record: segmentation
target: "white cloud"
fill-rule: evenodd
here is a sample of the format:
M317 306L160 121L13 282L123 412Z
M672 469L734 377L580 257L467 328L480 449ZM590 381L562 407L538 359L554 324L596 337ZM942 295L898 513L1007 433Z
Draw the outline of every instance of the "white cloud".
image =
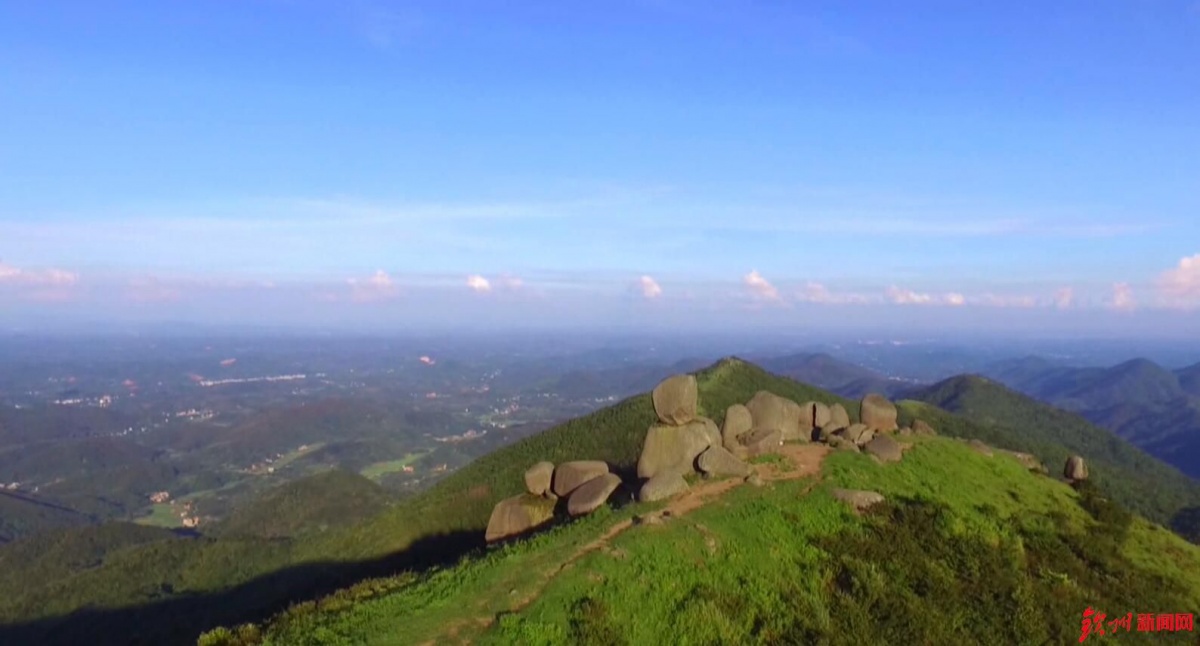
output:
M469 288L478 293L485 293L490 292L492 288L490 283L487 279L480 275L469 275L466 280L466 284Z
M894 304L909 305L925 305L934 303L934 297L925 293L920 293L910 290L902 289L895 286L891 286L886 290L885 294L888 300Z
M1064 287L1056 292L1053 298L1053 303L1056 308L1061 309L1069 309L1074 305L1075 299L1074 289L1070 287Z
M1161 296L1170 304L1174 306L1187 306L1200 305L1200 253L1193 256L1181 259L1176 267L1163 273L1158 279L1157 284Z
M652 299L660 297L664 291L655 279L647 275L642 275L638 281L638 288L645 299Z
M943 296L943 301L946 305L955 306L963 306L966 302L965 296L959 293L949 293Z
M836 293L829 290L825 285L815 282L809 282L796 293L797 300L801 302L825 304L865 304L873 300L861 294L849 293Z
M1021 295L998 295L990 293L985 293L976 299L977 303L984 306L1003 308L1032 308L1037 306L1037 299L1031 296Z
M751 292L754 297L764 300L771 301L780 301L780 296L778 290L771 284L756 270L753 270L743 277L743 283Z
M1115 283L1112 288L1112 295L1110 303L1110 307L1118 311L1123 311L1127 312L1136 309L1136 301L1135 301L1132 287L1127 283Z
M0 262L0 284L6 284L41 287L69 287L78 283L80 277L77 273L55 268L51 268L40 270L29 270L20 268Z
M351 289L351 300L358 302L368 302L382 300L395 296L398 290L392 278L382 270L377 270L371 277L363 279L351 278L346 281Z

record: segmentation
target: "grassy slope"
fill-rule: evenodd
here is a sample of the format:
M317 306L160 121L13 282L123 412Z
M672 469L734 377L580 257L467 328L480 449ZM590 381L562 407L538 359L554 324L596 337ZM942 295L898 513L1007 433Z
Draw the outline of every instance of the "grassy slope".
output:
M834 453L826 462L823 486L803 496L808 481L782 482L763 488L739 487L714 503L664 525L633 527L558 573L560 565L618 520L650 506L639 506L599 514L414 581L411 577L370 582L319 604L300 606L263 629L245 629L246 636L274 644L418 643L448 633L486 643L558 644L563 643L764 643L786 641L837 643L1057 643L1077 639L1080 612L1090 604L1114 616L1161 607L1200 608L1200 549L1145 521L1099 522L1080 505L1077 493L1057 481L1030 473L1003 453L990 459L944 437L924 440L897 465L881 466L860 454ZM829 485L880 490L895 504L860 519L827 495ZM558 572L543 589L542 575Z
M995 446L1034 453L1054 472L1060 470L1069 454L1076 453L1085 457L1093 467L1095 482L1117 501L1157 522L1166 524L1179 509L1200 503L1200 485L1173 468L1144 453L1124 440L1076 415L1053 408L991 381L976 377L956 377L934 385L916 395L922 402L901 402L901 418L920 417L930 422L944 434L980 439ZM952 415L933 406L959 413Z

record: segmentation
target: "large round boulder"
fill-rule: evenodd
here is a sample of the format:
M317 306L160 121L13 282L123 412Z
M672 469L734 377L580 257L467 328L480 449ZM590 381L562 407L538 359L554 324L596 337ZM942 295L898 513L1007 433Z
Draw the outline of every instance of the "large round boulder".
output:
M552 520L554 512L555 501L547 498L526 493L500 501L493 509L485 534L486 542L492 542L522 534Z
M576 488L570 495L567 502L568 512L572 517L590 513L605 504L614 491L621 485L621 480L616 474L606 473L583 484Z
M527 470L524 475L524 481L528 492L533 495L541 496L550 491L554 469L554 463L543 461L534 465Z
M749 474L750 467L721 446L714 445L703 452L697 460L697 466L701 472L714 476L734 476L743 477Z
M1068 458L1064 468L1064 475L1068 480L1075 481L1080 481L1088 479L1088 469L1083 457L1075 455Z
M893 431L898 429L897 418L898 413L896 407L882 395L872 393L867 395L862 399L860 416L861 422L871 429L878 431Z
M691 421L697 416L698 390L696 379L693 375L677 375L668 378L657 385L652 392L652 399L654 408L659 420L665 424L674 425L682 425Z
M711 428L703 422L695 421L683 426L657 425L648 429L637 467L637 475L641 478L650 478L663 473L673 473L682 475L694 472L693 466L696 458L706 449L713 444L715 424ZM720 442L720 435L718 431L715 439Z
M767 391L758 391L746 405L751 413L754 428L763 429L775 429L780 431L785 441L801 439L808 439L812 428L802 429L801 422L803 408L795 402Z
M900 445L891 435L881 434L876 436L863 447L866 452L876 457L883 462L896 462L901 460L902 456L902 449Z
M560 464L555 470L553 476L552 490L554 494L560 497L568 496L581 485L593 479L603 475L609 473L608 465L601 461L571 461Z
M738 445L737 437L753 429L753 421L752 416L748 408L741 404L733 404L727 409L722 430L722 445L726 448L731 450Z
M830 413L830 418L829 423L836 428L846 428L850 426L851 422L848 412L841 403L836 403L829 407Z
M861 437L869 430L867 426L863 424L853 424L848 427L840 431L839 434L843 439L851 443L858 444Z
M652 502L672 497L687 490L688 484L681 475L670 473L664 473L651 478L644 483L639 493L639 500L643 502Z

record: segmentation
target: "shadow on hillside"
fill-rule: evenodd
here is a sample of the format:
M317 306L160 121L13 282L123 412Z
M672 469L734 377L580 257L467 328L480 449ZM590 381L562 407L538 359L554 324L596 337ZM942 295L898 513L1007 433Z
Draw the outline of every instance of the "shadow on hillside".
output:
M68 615L26 623L0 626L0 644L32 644L147 645L194 644L201 633L215 627L261 620L295 603L315 599L366 578L386 576L403 571L419 572L455 562L463 556L483 547L483 534L477 531L461 531L423 538L404 551L379 559L360 562L327 562L303 564L260 577L220 593L180 596L138 606L115 609L83 608Z

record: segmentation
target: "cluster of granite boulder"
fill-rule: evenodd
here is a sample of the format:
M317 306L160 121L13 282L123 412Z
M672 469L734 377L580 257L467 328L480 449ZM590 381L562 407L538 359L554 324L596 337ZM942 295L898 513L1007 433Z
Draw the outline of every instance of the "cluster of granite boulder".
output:
M492 542L523 534L552 520L559 500L565 499L568 514L572 516L586 515L605 504L622 483L620 477L610 472L608 465L604 461L582 460L565 462L556 466L549 462L540 462L527 469L524 475L526 492L500 501L494 508L485 535L487 541Z

